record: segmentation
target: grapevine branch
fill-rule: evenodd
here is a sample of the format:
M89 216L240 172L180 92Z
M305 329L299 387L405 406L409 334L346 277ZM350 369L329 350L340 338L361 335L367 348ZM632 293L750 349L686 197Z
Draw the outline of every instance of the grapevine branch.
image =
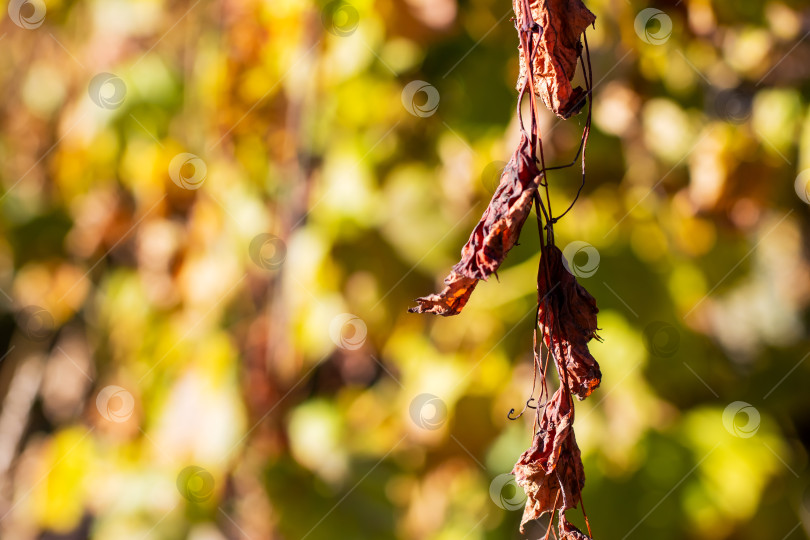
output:
M461 259L445 279L445 288L438 293L417 299L417 305L408 311L452 316L461 312L479 281L496 273L509 251L517 242L523 225L534 206L537 222L541 253L537 276L537 304L533 338L533 377L531 393L520 413L510 410L507 417L516 421L529 408L534 410L532 445L518 458L513 473L528 497L520 527L546 513L552 513L545 539L550 538L555 517L560 540L591 540L592 534L582 499L585 476L581 456L573 430L575 413L573 397L586 399L601 383L601 370L588 349L588 341L597 337L596 302L567 269L562 253L555 245L554 224L572 209L585 186L585 156L592 118L592 69L585 29L596 21L581 0L513 0L514 22L518 34L520 62L517 109L521 137L518 147L501 175L500 182L485 212L462 250ZM559 117L565 119L579 113L587 103L587 114L578 150L571 164L546 167L540 123L539 99ZM573 166L580 157L582 165L581 181L573 200L561 214L555 216L552 209L548 172ZM565 511L582 507L588 534L584 534L567 520ZM550 396L547 379L549 363L554 363L560 387ZM582 67L585 89L571 85L578 64ZM523 117L522 104L528 95L528 120ZM535 397L539 378L539 395Z

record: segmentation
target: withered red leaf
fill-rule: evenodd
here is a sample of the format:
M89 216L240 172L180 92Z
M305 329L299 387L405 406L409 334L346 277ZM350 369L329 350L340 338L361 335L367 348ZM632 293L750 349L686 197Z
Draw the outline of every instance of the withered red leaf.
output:
M530 7L532 17L541 27L541 34L533 55L533 79L535 92L540 96L547 107L560 117L565 119L580 111L584 103L584 92L581 87L573 88L571 84L581 52L580 37L587 27L595 23L595 17L585 6L581 0L531 0ZM520 45L520 74L517 87L522 89L527 75L527 68L524 56L526 52ZM524 13L524 0L513 0L515 13L520 21Z
M438 293L416 299L419 305L415 307L409 308L408 312L425 313L431 313L446 316L458 314L464 307L477 284L478 280L462 276L453 270L444 281L446 285L444 289Z
M572 421L572 411L569 394L560 387L544 407L543 414L540 419L538 432L534 438L532 447L524 453L527 461L542 468L545 472L550 472L557 463L563 444L568 437ZM523 457L517 462L521 463Z
M455 271L468 277L485 280L498 269L509 251L517 241L522 227L531 210L532 202L541 178L541 174L536 164L529 140L524 135L517 150L503 171L499 185L481 219L474 229L468 241L462 249L462 260L453 267Z
M590 395L601 383L601 372L598 364L589 351L588 342L597 336L597 317L598 310L595 299L578 283L576 279L565 267L561 251L555 245L547 245L541 256L538 290L538 321L544 342L554 359L563 382L580 400Z
M592 540L592 539L566 520L564 513L561 513L559 521L560 540Z
M540 518L545 512L562 511L576 507L581 499L581 492L584 485L584 471L580 454L571 424L571 413L570 394L561 387L547 405L531 447L521 455L513 470L517 482L524 490L528 497L521 522L522 533L527 522Z
M433 313L446 316L458 314L467 302L478 280L485 280L498 269L509 251L517 242L522 227L531 210L531 205L542 175L537 167L529 140L523 135L519 146L502 173L500 183L481 219L474 229L468 241L462 249L460 262L456 264L445 280L446 286L441 292L417 299L419 305L409 309L411 313Z

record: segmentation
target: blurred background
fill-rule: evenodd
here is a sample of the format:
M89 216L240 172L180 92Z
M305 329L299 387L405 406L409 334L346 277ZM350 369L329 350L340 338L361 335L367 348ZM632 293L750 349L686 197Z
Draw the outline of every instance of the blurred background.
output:
M495 280L479 285L463 314L447 319L406 313L415 298L437 290L485 207L517 142L516 104L517 42L508 0L218 0L12 0L0 19L0 230L0 537L7 539L517 539L524 496L507 473L531 439L531 415L509 422L506 414L529 398L538 242L533 217ZM590 0L597 24L588 33L594 76L594 127L587 150L587 184L575 208L556 226L557 238L581 283L598 299L602 343L591 344L604 375L602 387L577 407L576 430L586 468L585 504L596 539L800 539L810 532L808 304L810 297L810 6L797 0L751 2ZM542 128L548 165L573 161L586 114L562 122L544 110ZM579 185L579 165L550 174L552 203L559 214Z

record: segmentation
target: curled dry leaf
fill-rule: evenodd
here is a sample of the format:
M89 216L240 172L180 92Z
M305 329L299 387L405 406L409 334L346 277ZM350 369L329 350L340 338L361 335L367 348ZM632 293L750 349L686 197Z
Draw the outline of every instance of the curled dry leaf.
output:
M591 538L569 522L567 520L564 514L561 514L559 522L560 540L591 540Z
M485 280L498 269L509 251L517 242L522 227L531 210L532 203L542 176L536 164L529 140L523 135L519 146L502 173L499 185L480 221L474 229L468 241L462 249L461 259L444 281L446 286L441 292L417 299L418 306L408 309L411 313L432 313L446 316L458 314L466 304L478 280Z
M553 470L559 458L563 444L567 439L572 425L572 410L570 396L564 389L558 389L544 407L538 430L533 442L533 446L524 455L530 456L533 464L540 467L546 472Z
M590 395L601 383L601 372L598 364L590 352L587 344L591 339L596 338L598 309L595 300L565 267L561 251L555 245L547 245L543 251L540 266L538 289L538 321L545 345L551 352L562 380L569 390L581 400Z
M558 511L562 514L565 510L577 507L581 501L581 492L584 486L584 470L579 449L576 442L573 430L569 430L569 435L561 448L558 465L547 474L542 467L533 464L531 455L535 444L521 456L513 471L517 482L524 490L527 496L527 501L521 521L521 532L525 532L525 524L541 517L544 513Z
M520 20L529 3L532 19L540 25L539 41L532 57L532 70L535 93L540 96L548 108L560 117L566 119L580 111L585 103L585 92L581 87L573 88L571 84L582 48L580 38L586 28L595 22L595 15L588 10L580 0L513 0L515 12ZM526 52L521 44L520 51L520 63L521 69L517 87L522 89L527 73Z
M517 241L522 227L531 210L533 200L542 176L536 164L529 140L524 135L517 150L504 170L498 187L488 207L463 248L461 261L453 267L456 272L475 279L485 279L497 270L509 251Z
M571 425L573 418L570 394L565 388L559 388L546 406L538 430L533 439L532 446L521 455L513 470L517 482L524 490L527 496L527 500L521 524L522 533L526 522L540 518L545 512L564 511L579 504L581 491L584 486L584 472L580 453Z
M460 274L453 270L444 280L445 288L440 292L416 299L419 305L415 307L409 308L408 312L425 313L431 313L446 316L458 314L467 303L478 281L477 279L469 278Z

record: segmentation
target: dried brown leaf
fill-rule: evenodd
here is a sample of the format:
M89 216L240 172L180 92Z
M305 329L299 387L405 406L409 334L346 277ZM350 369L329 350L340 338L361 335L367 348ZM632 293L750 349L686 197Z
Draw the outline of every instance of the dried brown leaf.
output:
M490 202L488 207L463 248L461 261L454 266L454 270L461 274L472 278L485 280L498 269L509 251L517 241L522 227L531 210L532 202L541 178L541 174L536 164L529 140L524 135L517 150L504 170L498 187Z
M546 472L550 472L557 463L563 443L568 437L572 420L572 409L569 394L562 389L558 389L544 407L542 416L540 420L538 432L534 438L532 447L524 453L518 463L524 462L531 463L542 468Z
M456 264L445 280L446 286L441 292L417 299L419 305L409 309L411 313L433 313L445 316L458 314L467 302L478 280L485 280L498 269L509 251L517 242L522 227L531 210L532 202L541 178L528 140L524 135L517 150L503 171L499 185L481 219L474 229L468 241L462 249L460 262Z
M456 315L463 309L477 284L478 280L462 276L453 270L444 281L446 285L444 289L438 293L416 299L418 306L410 308L408 311L418 313L431 313L445 316Z
M593 540L581 531L567 520L563 512L561 513L559 522L560 540Z
M529 4L533 20L541 26L541 34L533 56L533 80L535 92L540 96L547 107L560 117L566 119L580 111L585 102L583 98L585 93L581 87L573 88L571 84L582 48L580 38L586 28L594 23L596 18L585 6L581 0L532 0ZM526 52L520 45L520 63L521 69L517 87L522 89L527 73L525 57ZM524 16L525 4L524 0L513 0L515 12L519 20Z
M545 512L562 511L575 507L579 504L581 491L584 486L584 471L580 454L571 425L572 417L570 394L561 387L547 405L540 423L540 428L533 440L532 446L521 455L513 470L517 482L524 490L527 496L527 500L521 524L522 533L527 522L540 518Z
M597 338L597 316L598 310L595 299L578 283L576 279L565 267L562 254L556 246L548 244L543 251L540 265L541 269L538 290L538 320L544 343L551 352L564 383L580 400L590 395L601 383L601 372L598 364L590 352L587 344L592 338Z

